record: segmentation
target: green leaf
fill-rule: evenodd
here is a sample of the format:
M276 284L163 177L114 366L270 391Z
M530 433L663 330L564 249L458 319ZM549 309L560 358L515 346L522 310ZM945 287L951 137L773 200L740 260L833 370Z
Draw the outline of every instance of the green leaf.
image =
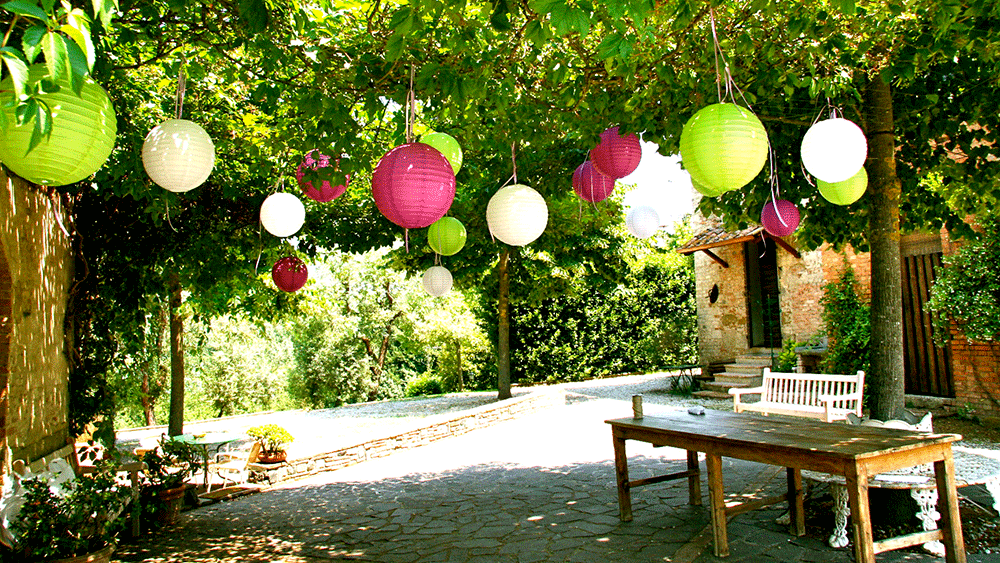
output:
M92 6L95 17L99 17L105 29L110 30L113 11L118 8L118 0L92 0Z
M0 55L11 76L16 100L20 100L25 94L25 87L28 81L28 67L21 53L12 47L4 47L0 49Z
M41 51L41 43L44 36L48 31L46 27L36 25L25 30L22 40L22 48L27 64L32 64Z
M82 10L77 9L70 12L67 18L67 24L63 25L60 29L75 42L84 53L88 71L93 69L95 58L95 49L91 36L90 21Z
M42 0L42 9L48 14L53 14L53 9L55 5L55 0ZM64 7L68 5L67 2L63 2Z
M64 38L68 59L70 63L70 79L71 87L77 95L81 95L85 77L89 74L89 68L86 56L75 43Z
M44 21L48 20L48 14L44 11L35 3L24 0L13 0L4 3L0 6L16 14L27 17L38 19Z
M42 47L45 57L49 75L56 81L64 80L69 81L71 72L69 60L64 37L58 33L52 32L47 32L42 39Z
M389 39L386 46L386 61L395 61L399 59L405 46L405 37L399 33L394 33Z
M598 47L598 57L602 60L613 58L626 58L632 53L632 45L626 38L617 33L613 33L605 37Z
M511 30L512 26L510 20L510 9L507 0L496 0L493 12L490 17L490 24L493 29L503 32Z
M257 34L263 32L268 26L270 22L270 14L264 0L239 0L239 11L241 19L247 24L248 30L251 34Z

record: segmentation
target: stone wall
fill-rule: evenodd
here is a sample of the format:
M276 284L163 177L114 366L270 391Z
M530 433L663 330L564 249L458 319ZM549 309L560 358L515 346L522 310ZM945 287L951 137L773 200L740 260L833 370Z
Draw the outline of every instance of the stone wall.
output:
M279 464L251 464L251 470L264 475L270 484L325 471L330 471L372 459L384 457L401 450L423 446L442 439L460 435L535 412L565 406L565 392L557 389L536 392L491 404L457 414L451 413L422 420L412 429L304 458L292 460Z
M2 438L13 459L35 459L58 449L66 444L68 433L68 366L64 333L64 323L72 272L72 257L70 237L66 229L68 214L59 195L16 178L9 178L0 171L0 224L0 382L0 413Z
M705 364L732 360L748 350L747 295L745 276L745 262L743 245L735 244L713 249L713 252L729 264L728 269L701 252L695 252L695 283L700 363ZM710 295L714 286L718 286L718 296L715 303L711 303Z

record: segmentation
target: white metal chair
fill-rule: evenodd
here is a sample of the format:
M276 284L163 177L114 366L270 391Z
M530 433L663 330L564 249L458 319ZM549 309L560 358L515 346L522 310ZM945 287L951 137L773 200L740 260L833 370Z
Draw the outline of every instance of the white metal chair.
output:
M261 450L261 444L254 441L249 450L245 452L231 451L216 453L216 462L211 468L223 481L223 486L230 482L234 484L244 484L248 481L250 472L249 466L258 461ZM206 493L210 493L213 485L210 479Z

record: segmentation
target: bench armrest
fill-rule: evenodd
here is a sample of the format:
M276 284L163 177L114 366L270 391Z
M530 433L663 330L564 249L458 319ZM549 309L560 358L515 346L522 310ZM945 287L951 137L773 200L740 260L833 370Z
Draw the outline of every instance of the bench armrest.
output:
M759 387L745 388L730 388L727 392L737 398L744 394L760 394L764 392L764 386L757 386Z
M824 404L824 422L833 422L832 403L839 400L852 400L857 401L856 405L853 410L860 416L862 400L862 394L860 390L853 393L838 395L820 395L816 399Z

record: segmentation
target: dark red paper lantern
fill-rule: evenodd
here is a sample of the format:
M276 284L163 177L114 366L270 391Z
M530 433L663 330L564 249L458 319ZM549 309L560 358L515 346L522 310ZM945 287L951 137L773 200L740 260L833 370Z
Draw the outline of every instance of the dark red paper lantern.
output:
M419 143L408 143L392 149L378 163L372 177L372 192L377 207L384 216L394 223L407 229L423 228L427 227L445 215L453 201L456 189L454 171L448 160L441 152L427 144Z
M613 179L620 179L632 173L639 165L642 151L639 139L634 133L624 136L619 135L619 128L615 126L604 131L600 136L600 141L590 154L590 159L598 171Z
M591 161L586 161L575 170L572 181L574 190L579 197L589 202L597 203L602 201L608 197L614 189L616 180L603 174L596 169Z
M315 170L331 166L331 157L316 151L316 158L313 158L313 151L309 151L305 156L304 160L298 167L295 174L297 180L305 195L318 202L329 202L343 194L347 189L350 177L347 175L345 183L341 185L333 185L327 180L322 181L320 187L316 188L311 180L303 180L306 168ZM335 171L339 160L333 163Z
M791 202L787 200L772 200L765 203L761 213L761 222L767 232L775 236L783 237L791 234L798 228L800 221L800 215L796 206Z
M301 288L306 282L308 278L308 270L305 262L298 258L291 256L287 256L276 261L272 269L272 278L276 286L283 291L288 292L294 292Z

